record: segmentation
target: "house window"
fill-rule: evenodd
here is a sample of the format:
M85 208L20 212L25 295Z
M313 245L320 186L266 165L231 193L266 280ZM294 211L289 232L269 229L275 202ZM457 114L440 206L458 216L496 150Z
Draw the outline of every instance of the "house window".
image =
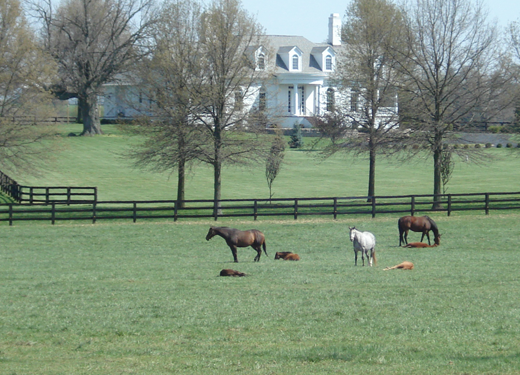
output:
M235 93L234 110L237 111L241 111L243 108L243 95L241 91L236 91Z
M300 92L300 101L299 110L300 114L304 115L306 114L305 95L304 86L300 86L299 88Z
M288 102L287 109L288 113L291 113L292 105L291 101L292 99L292 91L294 88L294 86L289 86L288 89Z
M294 55L292 61L292 69L295 70L299 70L299 57L296 55Z
M333 89L332 88L328 88L327 90L326 97L326 110L328 111L332 111L334 110L335 102L335 93Z
M262 54L261 53L258 57L258 62L257 66L258 70L265 70L265 56Z
M326 59L325 66L326 70L331 71L332 69L332 56L328 55L327 54Z
M350 103L351 111L353 112L357 112L358 110L359 95L359 91L355 89L354 88L351 92Z
M260 111L264 111L266 108L266 94L265 89L262 88L259 93L259 109Z

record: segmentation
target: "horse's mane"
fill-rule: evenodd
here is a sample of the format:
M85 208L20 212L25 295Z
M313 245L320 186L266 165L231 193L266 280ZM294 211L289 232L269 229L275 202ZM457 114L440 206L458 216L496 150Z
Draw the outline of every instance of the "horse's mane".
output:
M431 229L434 233L435 236L438 236L439 234L438 226L437 225L434 220L429 217L430 216L425 216L430 223L431 227Z

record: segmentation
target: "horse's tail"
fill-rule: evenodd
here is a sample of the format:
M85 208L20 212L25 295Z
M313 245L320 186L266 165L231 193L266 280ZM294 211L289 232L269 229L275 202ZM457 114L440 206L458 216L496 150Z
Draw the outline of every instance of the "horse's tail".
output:
M266 243L264 238L263 245L262 243L263 250L266 256L268 256L268 255L266 251Z
M404 231L403 224L402 225L403 218L399 218L398 221L399 239L399 246L401 246L401 243L404 242L405 242L403 236Z
M377 263L376 252L374 248L372 251L372 256L374 264L374 267Z

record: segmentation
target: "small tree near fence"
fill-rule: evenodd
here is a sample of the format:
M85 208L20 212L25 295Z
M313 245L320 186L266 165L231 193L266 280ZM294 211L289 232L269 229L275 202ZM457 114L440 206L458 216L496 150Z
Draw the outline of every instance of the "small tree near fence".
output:
M269 154L266 161L266 177L269 190L269 199L271 200L273 196L272 189L272 185L280 170L285 154L285 144L283 139L281 135L277 134L272 143Z

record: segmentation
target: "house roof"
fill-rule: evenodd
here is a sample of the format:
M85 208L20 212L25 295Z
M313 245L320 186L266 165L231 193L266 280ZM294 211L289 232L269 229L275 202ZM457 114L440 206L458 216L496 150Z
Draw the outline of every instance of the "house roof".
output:
M325 49L330 48L338 53L338 48L342 48L339 46L334 46L334 47L327 43L313 43L304 37L300 36L268 35L267 38L270 50L276 54L276 64L275 73L288 73L289 70L280 57L280 53L286 53L296 47L302 51L302 70L300 73L322 74L324 73L313 56L313 53L323 52Z

